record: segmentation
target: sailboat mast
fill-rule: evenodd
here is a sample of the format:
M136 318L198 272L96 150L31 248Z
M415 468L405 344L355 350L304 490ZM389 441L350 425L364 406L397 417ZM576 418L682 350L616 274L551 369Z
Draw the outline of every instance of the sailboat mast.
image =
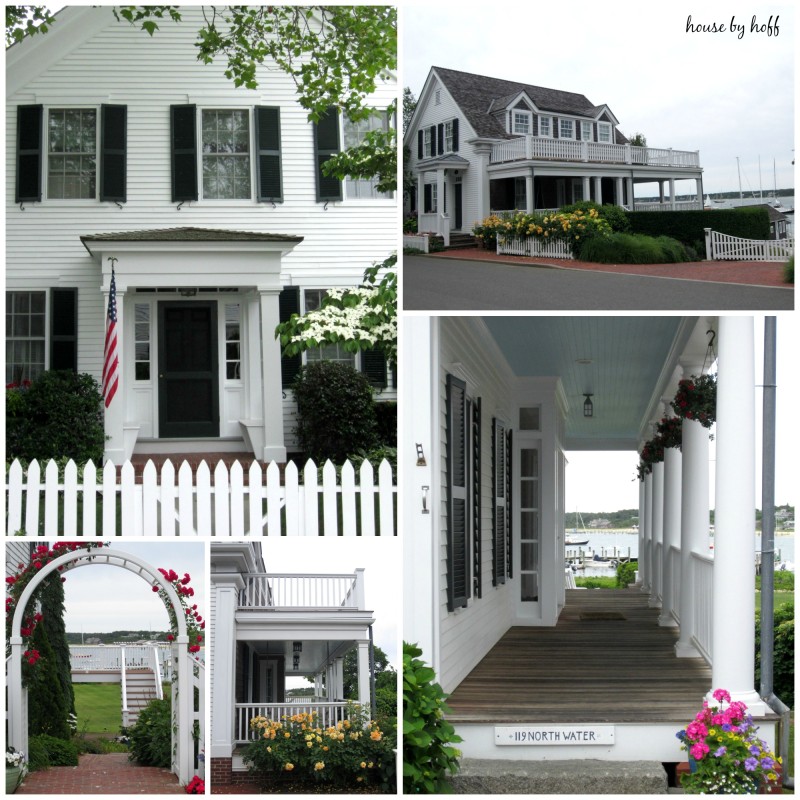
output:
M759 170L759 177L760 195L760 199L764 200L763 199L762 176L761 169L761 165L760 154L758 158Z
M740 167L739 156L736 157L737 163L737 169L739 188L739 198L741 202L743 198L742 194L741 181Z

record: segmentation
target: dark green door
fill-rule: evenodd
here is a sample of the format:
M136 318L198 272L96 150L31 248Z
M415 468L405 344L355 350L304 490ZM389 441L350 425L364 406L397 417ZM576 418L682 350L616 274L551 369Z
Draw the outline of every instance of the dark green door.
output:
M217 319L215 302L159 302L159 438L219 437L219 410L217 332Z
M455 207L454 212L455 210L454 230L460 231L462 227L462 184L457 182L454 186L455 192L455 201L454 203Z

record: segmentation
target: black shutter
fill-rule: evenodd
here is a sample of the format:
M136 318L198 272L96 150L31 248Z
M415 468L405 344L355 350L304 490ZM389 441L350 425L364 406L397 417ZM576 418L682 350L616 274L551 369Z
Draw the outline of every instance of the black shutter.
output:
M255 107L255 122L257 149L257 175L258 191L257 198L259 202L282 202L281 146L280 125L280 109L276 107Z
M52 288L51 293L50 355L50 370L68 370L77 373L77 288Z
M423 213L431 213L432 199L432 184L424 184L424 200Z
M443 123L439 123L438 126L438 155L442 155L444 152L444 127Z
M554 116L551 120L552 130L552 134L553 138L560 138L559 119Z
M322 171L323 164L340 151L340 125L338 111L332 107L326 112L314 126L317 187L317 201L342 200L342 185L339 179L325 176Z
M296 286L284 287L279 296L279 319L281 323L288 321L293 314L300 314L300 288ZM281 362L282 389L290 389L302 365L302 356L298 354L293 356L283 356Z
M418 159L424 159L424 133L421 128L418 132Z
M127 116L127 107L123 105L104 105L101 108L100 201L109 201L126 202Z
M361 350L361 371L375 388L385 388L387 385L387 363L386 358L382 350L378 349Z
M469 559L468 536L468 492L467 488L468 450L466 419L466 383L448 373L446 385L446 429L447 433L446 454L447 529L447 598L449 611L467 605L471 582L468 564Z
M198 197L197 172L196 105L171 105L171 150L172 172L172 202L196 201Z
M431 145L431 156L434 157L437 155L436 146L436 126L434 125L429 128Z
M510 580L513 576L512 518L512 457L513 449L512 430L508 429L506 437L506 466L505 470L506 488L506 529L505 533L507 552L507 575Z
M42 129L43 109L42 105L29 105L17 107L17 138L15 203L29 202L40 202L42 193Z
M482 597L481 550L482 546L481 535L481 398L476 398L472 404L471 424L472 436L472 490L473 573L474 593L476 598Z
M506 536L507 526L507 485L506 470L507 466L506 449L507 443L505 425L494 417L492 426L493 460L492 466L493 520L493 585L505 584L506 578L507 552Z
M453 143L452 148L454 153L459 151L459 122L458 118L454 118L452 122L452 135Z

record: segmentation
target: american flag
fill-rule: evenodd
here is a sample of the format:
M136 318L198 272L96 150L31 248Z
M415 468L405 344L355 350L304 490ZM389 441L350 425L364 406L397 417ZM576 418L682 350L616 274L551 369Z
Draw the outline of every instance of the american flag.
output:
M119 375L118 345L116 328L117 318L116 289L114 265L112 260L112 274L109 295L104 354L104 363L102 377L102 390L106 409L110 406L118 387Z

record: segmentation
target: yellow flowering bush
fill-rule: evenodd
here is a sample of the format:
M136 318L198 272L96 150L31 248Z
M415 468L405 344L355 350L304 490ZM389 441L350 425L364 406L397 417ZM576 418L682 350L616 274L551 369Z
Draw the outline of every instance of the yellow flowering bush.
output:
M316 712L297 714L285 717L279 721L257 716L250 720L251 741L246 750L244 759L249 768L263 776L266 780L281 775L294 781L321 781L345 788L360 784L380 785L386 791L396 791L394 743L377 722L366 719L357 707L350 709L351 718L326 727L321 723Z

